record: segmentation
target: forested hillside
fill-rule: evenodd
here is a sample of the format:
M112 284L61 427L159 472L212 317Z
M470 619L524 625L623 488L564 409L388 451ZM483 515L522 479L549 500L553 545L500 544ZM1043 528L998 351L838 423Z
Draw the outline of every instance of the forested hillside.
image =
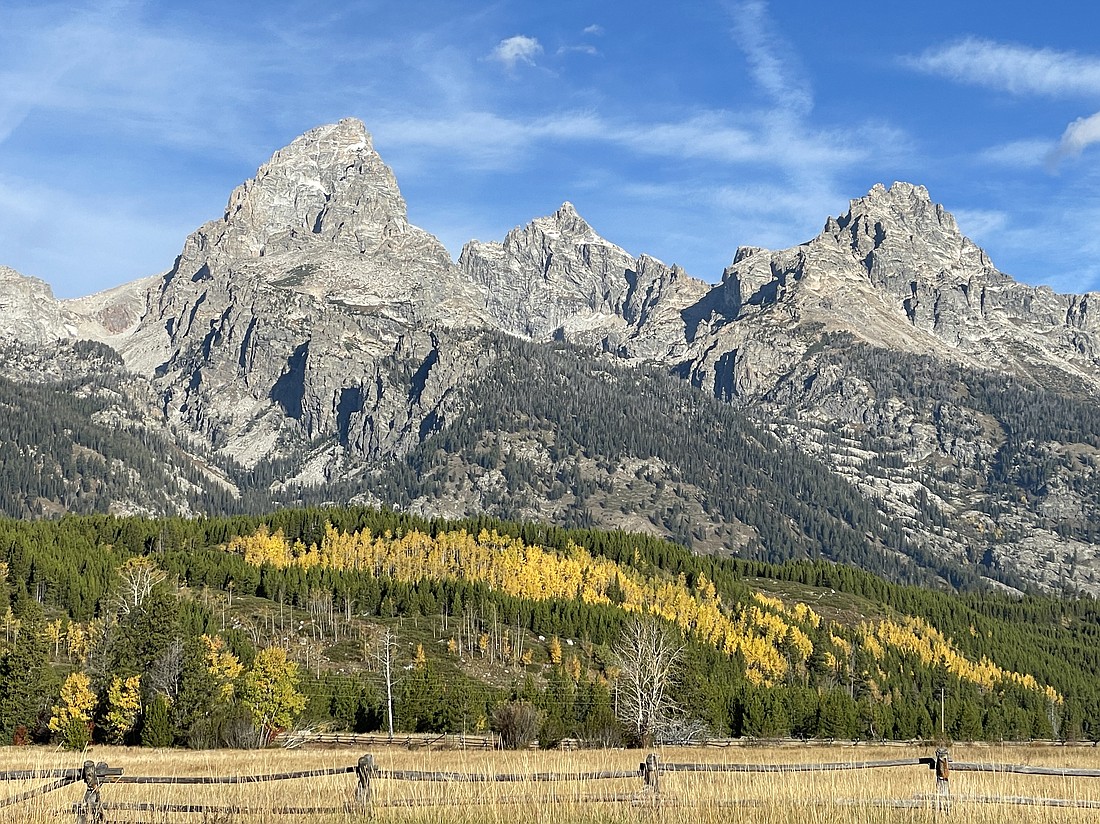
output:
M665 535L695 551L730 553L771 562L822 558L853 564L901 582L944 581L962 589L979 585L979 576L964 566L935 556L925 546L925 536L881 512L875 501L829 470L824 464L776 437L750 416L660 370L622 366L575 347L539 345L513 338L487 338L495 357L483 377L467 389L461 413L424 439L423 444L369 485L376 497L400 508L457 510L462 516L483 512L506 518L550 517L572 526L613 526ZM986 569L986 574L1018 583L1011 572Z
M500 725L503 706L532 706L544 744L569 736L604 742L632 739L616 712L625 668L621 645L624 629L641 616L656 621L681 649L663 735L783 735L881 739L946 736L957 738L1099 737L1100 609L1092 602L979 593L961 596L893 584L863 571L821 560L772 564L695 555L666 541L638 535L479 519L445 522L367 509L295 509L260 517L169 519L67 517L55 522L0 521L7 614L0 661L0 733L9 740L45 740L78 745L86 739L200 746L262 743L280 729L319 723L363 731L387 726L386 682L394 695L392 717L397 730L469 731Z
M1041 585L1046 590L1071 594L1090 587L1099 574L1092 547L1100 531L1100 410L1089 393L1064 377L1061 381L1030 379L962 366L931 357L876 348L842 335L826 335L801 365L777 386L755 412L774 434L813 456L875 503L878 509L940 557L951 557L969 569L1007 581L1022 578Z
M994 583L1072 594L1100 584L1100 568L1093 559L1100 474L1100 422L1093 404L1031 383L924 357L857 344L846 335L825 335L799 366L756 406L740 409L657 367L630 366L574 345L536 343L484 331L477 340L483 363L419 427L410 449L372 467L356 463L347 432L281 444L278 454L248 466L168 430L149 386L126 374L113 350L96 343L65 344L38 357L39 380L0 382L7 418L0 436L0 509L13 517L57 517L66 513L207 514L261 513L277 507L359 502L448 517L539 518L570 526L618 529L666 537L695 551L772 562L818 558L853 564L901 583L922 583L968 590ZM385 384L416 395L438 367L436 350L395 356L384 363ZM32 355L8 350L0 361L8 377ZM340 456L341 471L316 471L334 455Z
M120 513L155 514L232 511L236 506L227 484L201 469L195 456L183 450L157 424L156 413L144 407L141 389L123 369L120 356L108 346L89 342L77 342L32 354L7 346L0 353L0 512L12 517L57 517L66 513ZM3 376L20 372L21 381ZM28 370L37 379L28 381L24 370Z

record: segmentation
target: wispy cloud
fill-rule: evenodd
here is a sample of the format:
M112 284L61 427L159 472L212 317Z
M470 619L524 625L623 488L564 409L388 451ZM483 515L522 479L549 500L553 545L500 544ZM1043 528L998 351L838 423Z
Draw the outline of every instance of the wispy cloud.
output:
M948 77L954 80L1020 95L1027 94L1061 97L1070 96L1097 97L1100 93L1100 58L1050 49L1038 49L1012 44L1006 44L978 38L967 38L945 45L929 49L917 56L903 59L904 64L924 72Z
M599 51L596 47L589 44L582 44L578 45L566 45L558 48L556 54L559 56L573 53L577 53L595 56L599 56Z
M593 24L586 27L582 30L583 34L594 36L599 36L603 35L604 31L603 27L598 24Z
M730 168L742 165L762 166L787 170L814 168L834 172L872 156L888 158L905 151L909 141L899 131L876 125L853 125L841 130L791 129L789 121L763 113L739 113L705 110L683 119L660 121L607 116L582 110L561 112L541 118L509 117L488 111L460 112L446 119L400 119L380 121L374 131L380 141L407 151L414 148L447 149L451 159L459 152L466 162L481 168L509 168L530 155L539 142L603 144L642 157L660 157L675 161L715 162Z
M543 47L536 38L523 35L516 35L500 41L490 54L490 58L499 62L511 70L521 63L533 66L537 57L543 53Z
M1100 112L1087 117L1077 119L1066 128L1058 145L1049 155L1050 164L1057 165L1061 160L1081 154L1088 146L1100 142Z
M1056 142L1051 140L1033 139L1027 139L1008 142L987 148L979 153L978 159L985 164L1015 168L1035 168L1042 167L1047 161L1049 156L1056 146Z
M813 98L810 87L795 59L791 57L793 50L773 29L768 18L768 4L763 0L751 0L728 6L733 18L736 43L745 54L755 81L779 106L802 115L812 110Z
M0 140L5 140L35 111L54 117L77 118L85 130L161 145L186 148L239 147L243 155L256 148L246 139L248 119L241 111L263 76L268 80L279 71L274 60L258 58L255 49L208 31L194 36L180 30L161 30L144 20L141 3L119 0L91 4L75 14L48 5L16 11L0 33L0 54L6 55L0 75Z
M198 224L199 218L182 207L175 213L173 203L165 203L162 210L144 208L146 204L125 195L106 194L91 201L51 186L9 178L0 177L0 247L6 254L5 263L27 275L42 277L62 270L70 274L62 283L48 277L58 297L74 297L88 294L163 270L172 262L165 250L179 249L186 234ZM126 227L126 254L119 256L119 226Z
M966 235L981 242L1006 228L1009 220L1009 215L1002 210L980 209L954 209L953 214L961 231Z
M903 59L905 64L918 70L948 77L956 81L1018 95L1043 96L1059 98L1082 97L1090 99L1100 98L1100 58L1071 52L1000 43L980 38L968 38L928 50L920 55ZM1100 142L1100 112L1091 116L1079 118L1066 127L1057 145L1041 157L1052 172L1061 161L1081 154L1088 146ZM1000 152L986 153L986 157L1007 159L1016 153L1022 165L1033 165L1034 158L1027 149L1026 143L1018 143L1013 147L1003 147Z

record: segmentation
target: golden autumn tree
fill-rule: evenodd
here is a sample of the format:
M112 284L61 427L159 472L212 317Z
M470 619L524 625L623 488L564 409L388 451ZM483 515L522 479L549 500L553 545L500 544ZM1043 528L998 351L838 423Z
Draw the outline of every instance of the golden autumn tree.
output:
M241 704L249 711L259 735L261 744L267 744L276 733L292 726L306 705L306 698L298 689L298 664L287 660L286 651L280 647L269 647L258 652L251 668L241 679L237 693Z
M69 749L82 750L90 740L92 725L92 717L97 701L96 695L91 689L89 676L82 672L74 672L68 676L61 688L59 704L52 706L52 716L48 723L49 729L58 736L63 746Z
M136 675L127 678L113 677L107 689L106 714L102 717L108 743L123 744L136 727L141 711L141 675Z

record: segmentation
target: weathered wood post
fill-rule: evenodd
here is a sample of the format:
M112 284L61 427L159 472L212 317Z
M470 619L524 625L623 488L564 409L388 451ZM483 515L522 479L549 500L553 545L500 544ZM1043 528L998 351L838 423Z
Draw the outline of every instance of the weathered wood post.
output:
M948 749L940 747L935 753L935 763L934 767L936 778L936 793L934 807L936 813L950 813L950 793L949 784L950 762Z
M654 804L658 803L660 788L660 777L658 756L651 752L640 765L640 770L643 780L645 790L652 793Z
M107 772L107 763L96 764L90 760L83 763L82 777L86 785L86 789L83 801L77 808L77 821L81 824L101 824L104 820L100 789L103 777Z
M367 754L360 757L356 769L358 784L356 791L356 802L361 806L369 806L373 798L372 778L375 772L375 767L373 755Z

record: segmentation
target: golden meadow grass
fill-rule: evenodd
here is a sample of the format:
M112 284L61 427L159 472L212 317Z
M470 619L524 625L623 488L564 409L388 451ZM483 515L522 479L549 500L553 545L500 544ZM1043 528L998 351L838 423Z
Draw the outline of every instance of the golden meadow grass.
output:
M354 800L356 777L352 774L246 785L107 785L103 790L104 804L140 802L160 807L182 804L257 808L261 813L176 813L125 811L109 812L108 821L229 823L246 822L317 824L353 821L517 824L563 822L605 822L760 824L835 822L854 824L937 821L929 802L912 809L881 806L884 801L912 801L935 791L931 770L916 766L856 771L780 773L664 773L661 777L661 805L654 809L640 778L554 783L427 783L376 779L374 814L270 812L273 808L339 807ZM86 757L124 769L126 776L209 776L254 775L352 766L361 753L353 750L177 751L95 747ZM1071 778L955 772L950 780L955 801L949 821L963 823L1100 821L1100 811L982 804L961 799L979 796L1021 796L1100 801L1100 778ZM516 773L636 770L644 751L525 752L517 753L379 749L373 752L379 769L488 773ZM803 746L656 750L663 763L807 763L868 761L929 756L933 748ZM1100 769L1100 751L1090 748L991 746L952 748L953 760ZM0 822L75 821L71 806L83 796L82 782L17 805L0 808ZM40 748L0 749L0 769L67 769L81 766L85 755ZM40 780L8 782L0 791L7 797L48 783ZM607 795L621 799L613 802L593 800Z

